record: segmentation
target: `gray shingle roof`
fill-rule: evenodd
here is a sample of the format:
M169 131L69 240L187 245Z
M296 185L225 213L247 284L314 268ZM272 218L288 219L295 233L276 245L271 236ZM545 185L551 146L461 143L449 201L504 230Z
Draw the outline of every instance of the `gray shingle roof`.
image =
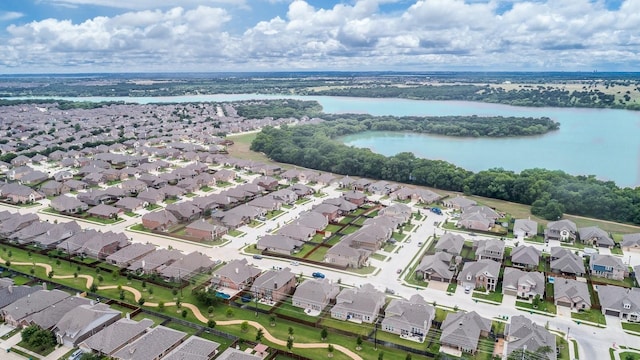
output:
M175 330L159 325L151 330L141 337L132 343L127 345L113 355L114 358L122 360L144 360L155 359L160 356L183 339L187 335L184 332Z
M163 360L209 360L219 346L220 344L196 336L192 336L175 349L170 352Z
M483 318L474 311L466 313L466 312L449 313L441 326L442 334L441 332L440 341L447 344L458 346L464 349L470 349L476 351L481 331L490 331L491 327L491 320Z
M512 316L509 328L508 335L511 339L507 345L507 353L511 354L514 350L525 349L530 352L534 352L543 347L547 346L552 350L547 354L546 358L550 360L556 360L557 358L555 349L556 347L556 336L548 331L544 327L532 322L531 320L522 315Z
M143 319L139 322L128 319L120 319L86 340L82 343L86 346L95 351L110 355L134 339L143 334L145 330L149 328L153 325L153 321L149 319Z

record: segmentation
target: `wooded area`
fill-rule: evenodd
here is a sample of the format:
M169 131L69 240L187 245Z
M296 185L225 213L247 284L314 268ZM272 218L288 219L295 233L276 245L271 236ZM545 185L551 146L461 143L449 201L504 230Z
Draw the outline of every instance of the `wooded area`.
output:
M346 128L344 123L328 121L319 125L283 126L278 129L269 126L261 131L251 145L252 150L265 153L272 160L338 174L409 183L532 205L534 214L554 221L565 212L573 214L640 225L640 188L619 188L614 182L597 180L594 176L573 176L562 171L541 169L529 169L518 173L501 169L493 169L474 173L444 161L417 158L411 153L402 153L389 157L373 153L369 149L353 148L337 142L331 138Z

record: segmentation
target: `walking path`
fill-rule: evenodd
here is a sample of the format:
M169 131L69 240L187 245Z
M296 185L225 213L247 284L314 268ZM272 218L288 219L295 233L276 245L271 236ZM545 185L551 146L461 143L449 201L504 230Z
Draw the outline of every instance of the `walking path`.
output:
M275 337L262 325L254 321L247 321L247 323L257 329L262 329L264 334L265 339L277 345L286 346L287 342ZM198 307L190 303L181 303L181 306L187 308L192 311L195 317L200 321L206 324L209 319L203 315ZM309 349L322 348L327 349L330 343L294 343L293 348L305 348ZM343 346L336 344L332 344L335 349L343 353L352 359L357 360L363 360L361 356L348 349ZM48 274L52 270L51 265L43 263L37 263L15 262L11 266L39 266L44 268ZM132 293L136 302L142 298L141 291L129 286L120 286L120 289ZM217 321L216 325L224 326L231 325L237 325L242 323L246 320L230 320L226 321ZM78 275L78 277L86 278L87 282L86 287L90 288L94 280L92 276L88 275ZM98 287L99 290L104 290L117 289L119 286L111 285ZM54 275L52 279L63 279L74 278L74 275L66 275L62 276ZM145 302L144 305L150 307L159 307L158 303ZM176 301L163 304L166 306L176 306ZM4 264L6 261L0 256L0 263ZM29 355L31 353L25 350Z

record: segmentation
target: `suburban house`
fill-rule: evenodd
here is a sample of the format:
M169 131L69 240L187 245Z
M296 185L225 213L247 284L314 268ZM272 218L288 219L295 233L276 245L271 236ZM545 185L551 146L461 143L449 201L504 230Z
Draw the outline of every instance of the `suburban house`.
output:
M165 210L160 210L162 211L150 212L142 216L142 224L146 229L162 231L167 231L179 223L178 219L170 212Z
M551 250L550 263L551 271L558 273L579 276L583 276L585 273L585 269L583 259L572 251L572 250L560 247L552 247Z
M487 240L479 240L474 242L474 249L476 257L476 260L491 259L498 262L502 262L504 255L505 244L504 241L497 239L489 239Z
M516 219L513 226L513 232L514 236L518 239L526 239L531 238L536 236L538 231L538 223L530 219Z
M242 290L248 287L258 277L261 272L261 270L256 267L249 265L247 259L243 258L239 260L234 259L215 271L212 278L212 284L219 286L236 290Z
M340 210L337 206L326 203L322 203L314 207L311 211L314 212L322 214L328 221L328 222L332 222L336 220L340 215Z
M263 358L262 356L250 354L233 348L229 347L216 358L216 360L262 360Z
M60 290L49 290L41 289L34 292L27 294L19 299L1 309L0 310L1 317L4 318L5 323L14 327L19 327L22 320L33 314L37 313L69 297L69 294Z
M129 241L124 233L114 233L110 231L104 233L99 233L88 240L75 252L95 259L104 259L108 256L114 253L125 246L129 245Z
M447 198L442 201L443 205L443 206L454 209L461 210L467 207L472 206L477 204L475 201L468 199L464 197L457 196L453 198Z
M324 261L328 263L347 268L347 267L358 268L366 265L370 255L371 251L364 249L351 247L349 242L342 239L328 250L325 255Z
M515 351L524 351L536 353L543 348L548 348L550 351L539 357L534 358L544 358L550 360L557 360L556 347L556 335L553 334L543 326L536 324L526 317L522 315L516 315L511 318L511 322L508 326L507 341L507 354L511 354Z
M21 326L28 326L34 324L39 326L40 328L50 330L70 311L75 308L82 305L87 305L91 303L90 299L78 296L70 296L57 303L53 306L48 307L39 312L32 314L21 321Z
M465 263L457 278L458 285L467 286L476 289L485 289L488 291L495 291L498 283L500 270L500 263L490 259L483 259L478 261Z
M425 255L415 270L415 274L416 278L423 279L426 281L438 281L448 283L450 282L455 274L456 266L455 260L453 262L454 255L444 252L437 252L435 255Z
M256 297L270 301L277 302L281 301L291 294L296 285L296 279L290 268L288 267L281 270L270 270L264 273L255 279L250 289L250 290Z
M358 288L346 288L341 291L336 298L336 305L333 306L330 312L332 318L359 322L374 323L379 315L380 309L385 305L385 296L383 292L377 290L370 284L365 284Z
M518 267L528 269L536 269L539 264L541 253L541 251L532 246L520 245L512 249L511 254L511 260L514 267Z
M35 214L31 213L26 214L12 213L9 217L0 222L0 235L4 236L8 236L27 227L32 224L40 221L39 217Z
M623 235L621 245L622 250L627 251L640 251L640 233L636 233L632 234L627 234Z
M113 264L121 268L125 268L131 265L135 261L140 259L156 250L156 246L152 244L148 243L144 244L140 243L134 243L124 247L112 254L107 257L106 260L108 263Z
M170 250L166 249L158 249L133 262L127 269L133 271L143 274L149 274L155 271L159 268L167 266L183 257L183 254L179 251L174 249Z
M402 336L407 336L424 338L428 332L435 317L435 308L427 303L422 296L415 294L408 301L403 299L393 299L385 309L385 316L381 324L381 330Z
M475 354L478 348L478 344L481 336L485 337L488 336L491 329L491 320L483 318L474 311L470 312L459 311L459 312L448 313L447 316L441 326L441 332L440 341L441 345L455 349L464 352Z
M187 280L200 273L205 273L214 267L216 263L210 259L207 255L195 251L185 255L166 266L158 269L156 271L160 276L169 281L176 281Z
M90 208L87 204L81 201L74 197L63 195L51 199L50 205L52 209L60 213L65 214L78 214L86 211Z
M504 269L503 280L503 294L507 295L516 296L520 298L531 299L538 295L542 298L544 297L545 287L545 277L543 273L533 271L529 272L514 268L508 267Z
M130 197L125 197L120 199L115 203L115 207L120 208L128 212L134 212L143 209L149 205L149 203L142 199Z
M129 343L133 342L145 333L154 324L152 320L148 319L143 319L139 321L132 320L128 318L122 318L103 329L85 340L79 344L79 348L85 352L91 352L91 351L109 356L111 356L116 352Z
M554 282L554 303L558 306L563 306L578 310L589 310L591 307L591 301L587 283L575 280L563 278L557 278Z
M121 318L121 312L112 309L106 304L99 303L97 304L87 304L78 306L66 313L56 324L52 330L56 336L56 339L58 343L71 348L76 346L80 343L104 328Z
M162 360L208 360L213 358L218 352L218 348L221 344L196 336L191 336L181 344L164 357Z
M40 191L46 196L56 196L69 191L63 191L65 188L63 184L59 182L52 180L50 180L40 185Z
M185 227L185 234L188 236L193 237L199 240L212 240L217 239L226 234L228 230L223 226L215 225L210 223L204 219L194 221Z
M349 201L343 197L338 197L340 198L332 198L324 200L322 204L327 204L336 206L338 209L338 213L341 215L345 214L357 209L359 205L353 204L355 203Z
M0 186L0 198L5 198L9 202L15 204L21 204L32 203L45 198L44 194L41 193L27 186L21 184L15 183L8 183Z
M201 217L202 211L198 207L194 205L189 202L183 202L179 203L175 203L167 205L165 209L170 212L181 222L191 222Z
M328 279L310 279L312 280L307 280L298 285L292 298L292 305L296 307L318 311L322 311L330 302L334 300L340 291L340 287L338 283L333 283Z
M287 236L281 235L265 235L260 238L256 244L256 249L260 250L265 251L287 255L291 255L299 251L303 247L304 243L303 241L297 240Z
M614 240L611 238L607 232L595 226L591 226L578 229L579 238L582 243L591 245L599 247L612 248L615 244Z
M624 264L621 258L611 255L594 254L590 256L589 263L589 268L590 272L593 276L617 280L624 280L624 278L629 276L628 266Z
M602 312L605 315L615 316L621 319L631 322L640 322L640 288L630 288L630 289L617 286L607 285L598 285L598 296Z
M132 360L151 359L155 360L161 358L182 343L187 334L181 331L175 330L159 325L146 332L146 333L131 343L129 343L111 356L117 360Z
M352 190L353 191L348 191L342 194L342 197L346 200L356 205L356 206L360 206L364 204L367 200L366 194L363 193L358 191Z
M458 221L456 226L465 229L483 231L490 231L495 223L493 220L488 218L483 214L479 212L472 212L468 213L463 211Z
M123 209L119 208L109 205L104 204L100 204L96 206L87 210L87 213L91 215L99 218L108 219L117 219L118 215L124 212Z
M448 232L440 237L435 247L435 252L445 252L456 256L460 254L464 245L465 238L460 235Z
M577 235L577 228L575 223L569 220L564 219L557 221L549 222L544 232L545 241L554 240L571 243L575 242Z
M383 216L393 217L399 219L399 224L403 224L408 222L412 216L412 208L404 204L395 203L391 205L380 210L379 214Z
M316 233L316 229L293 223L282 226L277 232L278 235L286 236L299 241L310 241Z
M15 286L12 279L8 278L0 278L0 315L2 315L2 308L11 304L18 300L31 294L42 289L41 287L37 286Z
M417 188L405 187L404 186L389 194L390 198L401 201L406 200L413 200L422 203L429 204L434 203L442 198L442 196L430 190Z

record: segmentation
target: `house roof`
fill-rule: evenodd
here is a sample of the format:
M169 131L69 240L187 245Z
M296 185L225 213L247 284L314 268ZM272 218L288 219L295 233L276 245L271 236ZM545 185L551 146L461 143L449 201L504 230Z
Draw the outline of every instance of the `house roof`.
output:
M170 263L179 259L182 257L182 253L179 251L174 249L170 250L166 249L159 249L152 252L145 256L141 259L137 260L131 264L128 268L130 270L134 270L143 269L143 271L151 271L163 265Z
M552 248L550 265L552 270L558 270L564 273L575 274L584 274L585 270L584 263L581 257L570 251L565 249L555 250L559 248Z
M328 279L310 279L312 280L307 280L298 285L293 296L294 299L298 299L303 302L322 303L336 297L340 290L338 283L333 283Z
M270 270L264 273L257 278L254 282L251 288L251 291L254 292L258 291L262 289L278 289L280 288L292 280L295 280L295 274L292 273L290 268L287 267L281 270Z
M454 272L450 270L449 265L453 256L454 255L447 253L443 252L439 252L433 255L425 255L416 269L416 271L426 272L430 273L434 273L440 277L446 279L453 279Z
M622 239L621 246L625 247L626 246L636 246L636 247L640 246L640 233L635 233L633 234L627 234L623 235Z
M46 290L40 289L40 290L30 293L7 306L2 309L3 313L11 317L15 320L20 320L32 314L36 313L61 301L70 296L69 294L60 290Z
M442 251L446 250L450 254L458 255L461 253L465 240L462 236L458 234L454 234L449 232L441 236L436 245L435 248L438 251Z
M527 272L514 268L508 267L504 269L503 280L503 289L516 290L520 289L520 285L528 285L533 293L543 296L545 289L545 279L544 274L537 272Z
M287 251L292 251L297 247L301 247L304 243L303 241L299 240L286 236L278 234L279 235L266 235L260 238L257 243L260 247L265 249L270 248Z
M511 322L508 327L508 335L511 339L507 345L507 354L511 354L514 350L525 349L532 352L536 352L541 348L547 346L552 350L545 355L548 360L557 360L556 349L556 336L550 332L544 327L532 322L531 320L522 315L516 315L511 318Z
M163 360L209 360L214 354L216 350L220 345L219 343L211 341L195 336L191 336L176 348L163 358Z
M51 207L59 211L65 211L72 210L78 208L82 208L87 209L89 206L77 198L66 195L61 195L51 199Z
M382 322L382 326L388 325L397 329L410 329L415 328L419 329L423 328L426 329L430 328L433 319L435 315L435 308L427 303L420 295L414 294L408 301L403 299L392 299L385 311L385 316Z
M499 275L500 267L500 263L490 259L483 259L478 261L472 262L466 262L462 270L458 276L458 279L466 279L467 275L471 275L473 279L481 274L492 277L497 279Z
M473 200L471 200L464 197L457 196L454 198L445 199L444 202L451 205L452 206L456 206L462 208L478 204Z
M575 233L577 231L577 227L575 223L569 220L565 219L562 220L550 222L547 225L547 229L550 230L560 231L565 230Z
M214 272L214 276L221 276L228 278L235 283L238 284L245 282L249 279L256 277L257 275L261 273L261 270L256 267L249 265L247 260L244 258L239 260L235 259L226 264Z
M514 233L521 231L527 233L532 234L536 234L538 230L538 224L536 221L529 219L516 219L514 223L513 230Z
M37 325L44 329L50 329L70 311L79 306L89 304L92 300L77 296L70 296L55 304L29 316L24 320Z
M95 206L87 211L90 214L98 216L105 216L109 217L120 213L124 211L123 210L119 208L112 206L104 204L100 204L96 206Z
M375 317L379 310L384 304L385 300L385 296L383 292L377 290L370 284L365 284L358 288L345 288L336 296L336 303L331 311L350 312L354 312L362 314L366 314L372 317Z
M5 307L17 301L22 298L27 296L42 289L41 287L19 286L15 286L12 281L11 284L6 286L0 287L0 310Z
M142 220L146 220L150 221L157 222L162 225L177 224L178 220L175 215L170 212L166 210L162 210L160 211L150 212L143 215Z
M166 278L178 278L181 276L188 276L192 274L196 271L210 269L215 265L214 261L208 256L199 252L191 252L160 270L161 275Z
M74 344L84 335L90 333L102 325L122 316L120 312L112 309L106 304L99 303L97 304L88 304L80 305L72 309L63 316L56 324L53 330L57 336L71 340Z
M231 348L227 348L224 352L217 357L216 360L261 360L262 358L261 356L249 354L242 351Z
M598 298L603 309L612 309L626 314L633 313L640 313L640 288L630 288L630 289L617 286L607 285L598 285Z
M541 255L541 251L532 246L520 245L512 249L511 254L511 259L513 263L526 264L526 265L537 266L539 263L539 259Z
M579 300L583 301L591 306L590 294L589 293L588 286L586 283L571 279L559 279L559 278L554 281L554 297L557 299L564 297L571 299L575 302L578 302Z
M458 346L464 349L471 349L476 351L481 331L489 332L491 328L491 320L483 318L474 311L470 312L456 312L448 314L441 326L441 331L440 342Z
M295 223L304 226L308 227L313 228L317 231L323 230L328 224L327 219L320 213L315 212L311 211L308 211L301 214L298 218Z
M610 267L614 270L622 271L627 272L627 267L620 258L612 255L598 254L594 254L590 256L589 263L592 270L596 266Z
M183 332L159 325L153 328L141 337L133 342L127 345L113 355L114 358L122 360L145 360L157 358L183 339L187 334Z
M287 224L280 228L277 232L277 234L293 238L299 240L305 240L312 236L316 233L316 230L312 228L296 224Z
M588 227L580 228L578 231L581 241L594 240L598 246L612 246L616 243L611 238L607 232L595 226L590 226L592 227Z
M125 264L147 254L152 253L156 249L155 245L149 243L145 244L139 243L134 243L126 246L112 254L105 259L110 262L114 262L122 264Z

